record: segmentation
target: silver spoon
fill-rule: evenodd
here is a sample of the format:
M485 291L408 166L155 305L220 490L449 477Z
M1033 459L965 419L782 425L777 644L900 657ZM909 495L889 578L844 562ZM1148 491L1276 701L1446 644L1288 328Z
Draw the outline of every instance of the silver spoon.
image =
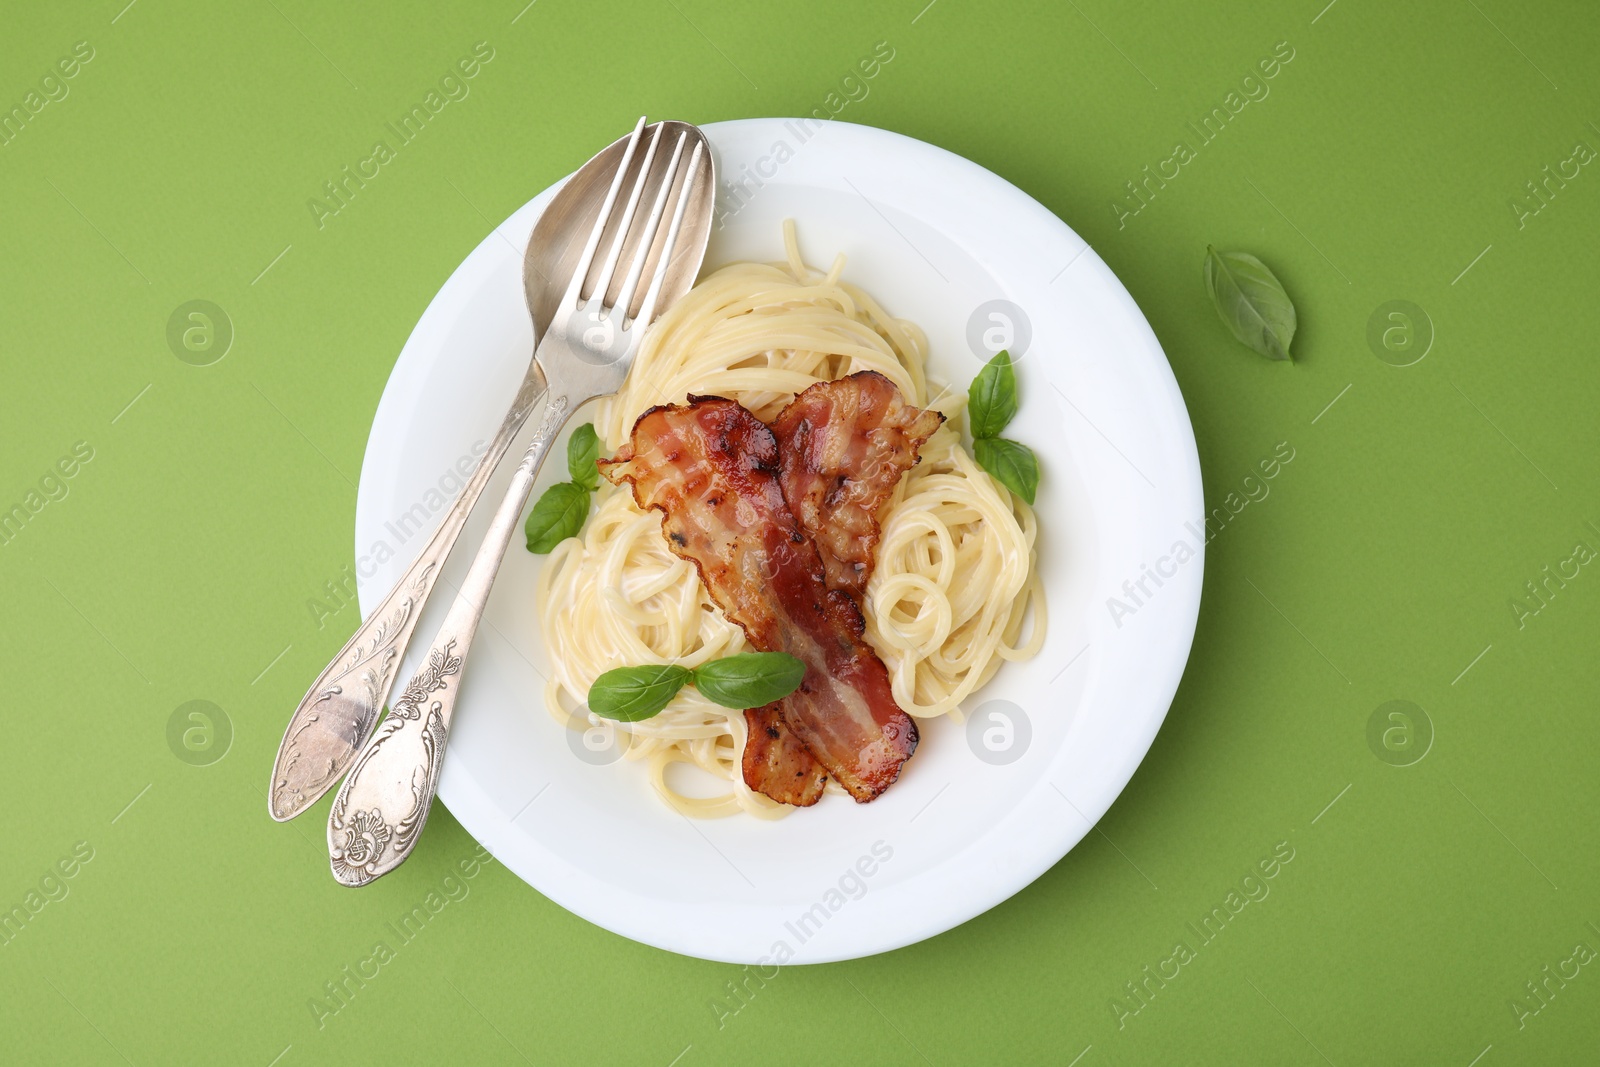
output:
M435 794L464 665L502 558L515 531L548 447L574 409L620 390L661 297L689 204L707 203L715 191L708 146L699 130L685 124L668 140L666 123L656 125L623 208L615 206L620 180L614 180L534 357L549 383L544 413L421 670L407 685L358 757L333 802L327 831L334 878L351 887L365 884L402 864L416 845ZM617 175L628 170L643 131L642 121L629 142ZM610 247L593 283L588 280L604 236ZM528 283L529 302L536 315L542 283ZM704 241L687 252L698 263L704 253ZM648 218L634 224L641 202L648 207ZM660 164L663 146L670 150L670 159ZM668 208L676 189L676 202L667 223Z
M523 382L485 455L430 539L397 584L317 678L290 719L276 757L269 789L269 814L284 822L304 812L341 778L368 739L394 683L397 670L442 566L497 467L547 389L545 375L537 360L531 360ZM549 203L533 229L524 256L524 288L536 345L555 317L565 290L557 286L571 278L601 219L611 223L616 196L625 179L638 172L636 147L649 132L642 117L632 134L615 141L576 172ZM698 274L710 233L714 187L710 156L703 173L689 189L675 256L669 262L657 298L657 309L666 309L688 291ZM651 129L671 140L687 132L696 145L704 142L697 128L681 122L664 122ZM660 253L645 266L656 276Z

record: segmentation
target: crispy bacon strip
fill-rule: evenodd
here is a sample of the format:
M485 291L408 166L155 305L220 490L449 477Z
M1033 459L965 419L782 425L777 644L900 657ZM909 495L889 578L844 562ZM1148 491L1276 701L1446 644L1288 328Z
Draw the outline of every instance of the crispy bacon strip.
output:
M778 441L783 494L800 526L817 545L824 564L828 587L862 597L871 573L880 532L879 513L905 472L918 462L920 446L940 427L945 417L937 411L919 409L906 404L894 384L879 372L864 371L833 381L818 382L797 395L771 425Z
M614 460L601 461L602 472L615 484L630 483L638 506L663 512L663 531L673 553L695 564L712 598L758 650L789 652L808 665L801 687L778 704L784 722L815 758L859 802L871 801L893 783L918 742L915 724L895 703L885 666L863 639L864 621L856 602L843 592L828 589L817 548L800 530L783 497L778 477L778 448L771 430L735 401L714 397L690 397L688 406L659 406L644 413L635 424L630 442ZM757 767L772 766L757 755Z
M748 735L742 757L742 769L745 781L752 788L778 802L803 807L815 804L822 794L827 781L827 772L785 722L780 702L744 711Z

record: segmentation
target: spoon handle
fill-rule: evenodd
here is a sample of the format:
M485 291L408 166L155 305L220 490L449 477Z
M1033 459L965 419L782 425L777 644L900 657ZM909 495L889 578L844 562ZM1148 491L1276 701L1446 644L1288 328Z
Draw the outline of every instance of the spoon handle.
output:
M499 507L422 668L410 682L356 760L333 802L328 827L330 862L335 879L348 886L361 886L397 867L408 857L420 836L435 794L464 665L493 583L548 448L572 411L565 390L549 396L545 413Z
M443 565L496 468L546 390L545 375L535 361L490 446L434 534L383 602L375 609L313 683L291 717L276 757L269 789L269 812L276 821L288 821L317 801L344 774L368 738L395 681L396 672Z

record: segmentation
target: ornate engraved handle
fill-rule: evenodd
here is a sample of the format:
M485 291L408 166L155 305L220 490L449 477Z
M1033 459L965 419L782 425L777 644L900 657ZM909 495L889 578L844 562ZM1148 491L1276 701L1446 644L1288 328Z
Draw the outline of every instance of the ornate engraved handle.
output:
M395 681L395 673L442 566L465 525L469 513L536 404L547 393L544 372L534 362L492 443L434 534L396 586L313 683L292 716L276 757L269 789L269 813L277 821L292 819L318 800L342 776L366 742Z
M501 504L421 671L411 680L358 758L333 802L328 829L331 868L336 879L347 886L360 886L394 869L409 856L425 823L436 789L464 664L500 563L515 531L548 446L565 421L570 408L567 395L551 395L544 416Z

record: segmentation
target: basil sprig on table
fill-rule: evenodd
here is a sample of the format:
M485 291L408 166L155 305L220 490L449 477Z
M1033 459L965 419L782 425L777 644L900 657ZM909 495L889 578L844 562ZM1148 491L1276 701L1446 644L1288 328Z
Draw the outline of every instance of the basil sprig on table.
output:
M1025 445L997 436L1014 417L1020 405L1015 375L1008 351L1002 350L987 363L974 380L969 392L968 417L974 440L974 458L980 466L1029 505L1034 504L1039 477L1038 463L1034 453Z
M1239 252L1219 252L1208 244L1204 272L1207 290L1222 320L1235 338L1255 351L1274 360L1291 360L1290 346L1297 327L1297 312L1285 289L1270 269L1254 256Z
M575 430L569 439L567 447L567 464L572 481L555 484L544 492L531 511L524 525L528 551L544 555L564 540L577 534L587 518L591 493L599 485L599 440L593 424L586 423Z
M799 687L806 670L804 662L784 652L756 653L734 655L706 662L693 670L669 663L616 668L600 675L590 688L587 701L590 712L605 718L632 723L652 717L665 708L685 684L693 684L705 697L722 706L740 710L763 706L785 697Z

